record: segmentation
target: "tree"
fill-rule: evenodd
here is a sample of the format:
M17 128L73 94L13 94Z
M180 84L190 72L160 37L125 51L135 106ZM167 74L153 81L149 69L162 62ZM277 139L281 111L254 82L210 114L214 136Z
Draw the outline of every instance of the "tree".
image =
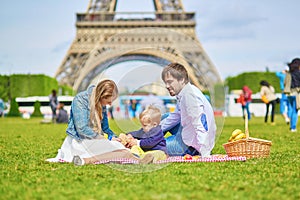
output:
M15 99L16 98L12 99L10 105L10 109L7 115L9 117L18 117L22 116L20 115L18 103L17 103Z
M31 116L34 117L42 117L43 116L40 110L41 103L38 101L37 100L34 104L34 110Z

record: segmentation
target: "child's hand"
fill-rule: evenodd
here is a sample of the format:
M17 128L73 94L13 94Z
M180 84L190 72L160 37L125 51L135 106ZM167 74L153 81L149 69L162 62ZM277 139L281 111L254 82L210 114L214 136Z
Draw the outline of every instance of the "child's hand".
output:
M135 138L130 134L128 134L126 135L127 139L127 144L124 146L127 148L131 148L133 145L132 146L131 141L135 140Z
M127 138L130 140L135 138L130 134L127 134Z
M135 145L137 145L137 139L132 138L128 143L128 144L130 147L130 148Z
M130 149L132 146L131 147L130 143L127 143L124 145L125 147Z

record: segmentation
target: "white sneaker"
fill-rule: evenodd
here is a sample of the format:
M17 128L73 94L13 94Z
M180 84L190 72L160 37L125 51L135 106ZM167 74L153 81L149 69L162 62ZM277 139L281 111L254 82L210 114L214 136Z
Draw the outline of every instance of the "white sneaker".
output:
M80 166L84 165L84 160L77 155L75 157L74 155L72 162L75 164L73 165Z
M297 130L296 129L292 129L289 131L293 132L297 132Z
M58 161L63 160L63 156L64 156L63 152L59 149L57 154L55 158L50 158L45 160L48 162L60 162Z

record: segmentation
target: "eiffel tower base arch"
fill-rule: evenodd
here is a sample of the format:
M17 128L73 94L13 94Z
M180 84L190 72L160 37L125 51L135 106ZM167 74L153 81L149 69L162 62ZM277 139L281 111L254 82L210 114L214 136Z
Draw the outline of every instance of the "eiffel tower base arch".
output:
M132 29L123 33L117 34L108 39L105 43L96 45L92 51L86 56L85 61L81 64L79 72L73 86L74 90L79 91L84 90L89 85L90 81L103 71L117 63L136 59L137 60L143 60L160 64L162 67L171 62L177 62L182 64L187 68L192 83L203 90L210 90L217 83L221 81L217 72L214 68L211 68L211 63L198 41L194 38L176 32L172 30L160 28L138 28L136 29ZM137 42L133 42L138 38L142 38Z

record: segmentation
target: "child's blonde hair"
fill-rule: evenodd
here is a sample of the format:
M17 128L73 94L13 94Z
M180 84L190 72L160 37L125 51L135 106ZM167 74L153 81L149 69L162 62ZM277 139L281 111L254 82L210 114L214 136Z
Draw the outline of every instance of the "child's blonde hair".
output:
M150 123L152 122L156 122L158 124L160 123L161 117L161 113L160 109L152 105L149 105L139 116L140 121L150 122Z

